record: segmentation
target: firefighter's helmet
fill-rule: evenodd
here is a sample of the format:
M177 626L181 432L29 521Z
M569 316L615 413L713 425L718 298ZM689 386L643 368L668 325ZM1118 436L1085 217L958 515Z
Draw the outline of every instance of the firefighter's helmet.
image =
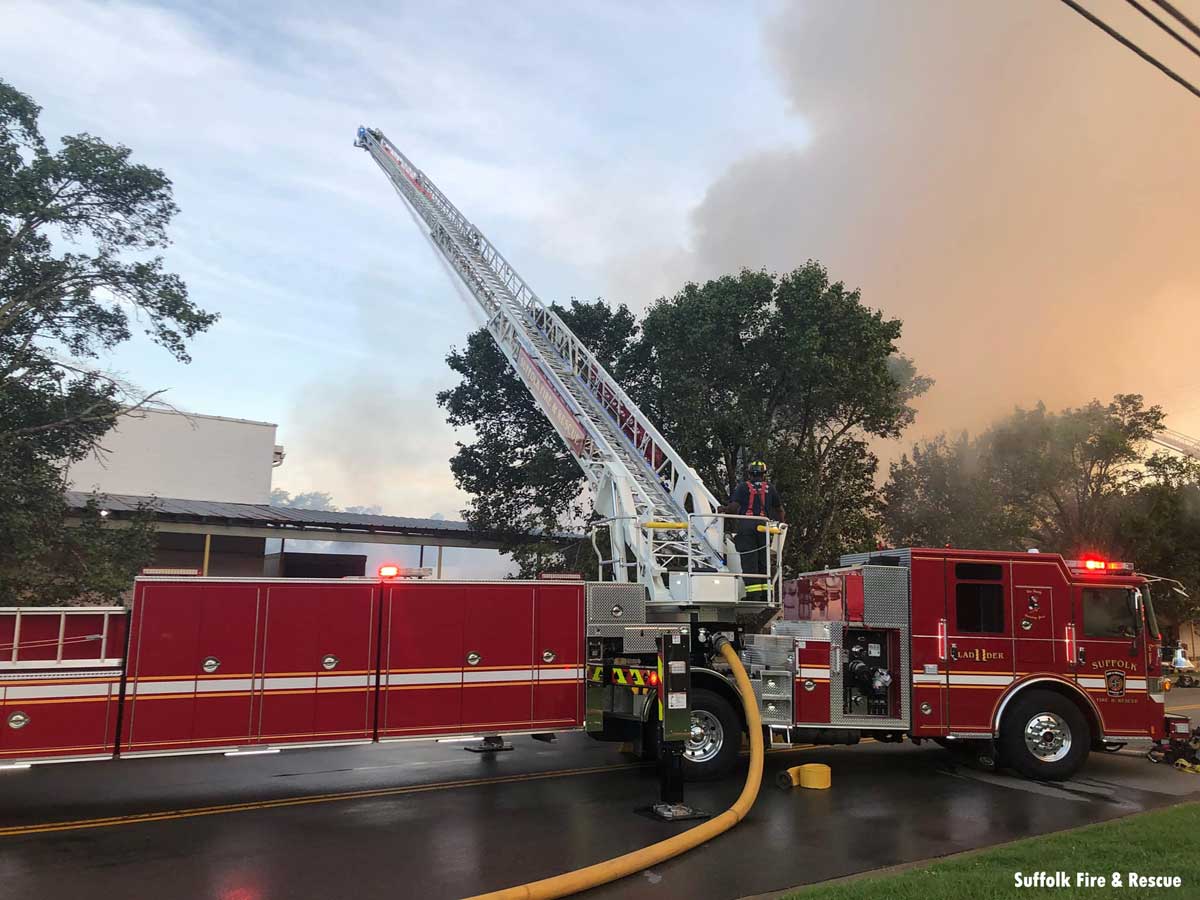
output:
M756 460L749 463L748 468L748 473L751 480L761 481L766 479L768 472L766 463L760 460Z

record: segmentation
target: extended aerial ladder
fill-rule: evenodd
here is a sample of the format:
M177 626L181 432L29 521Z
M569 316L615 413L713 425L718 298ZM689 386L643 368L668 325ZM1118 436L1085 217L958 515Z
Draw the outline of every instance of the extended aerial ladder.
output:
M488 330L584 472L601 525L608 527L608 556L600 562L613 581L642 582L653 605L718 606L738 603L740 560L725 532L715 497L596 358L549 307L545 305L496 248L380 130L359 127L355 145L368 151L401 197L428 228L428 236L483 310ZM781 547L783 531L766 525L763 540Z
M1200 460L1200 440L1171 429L1162 429L1154 434L1150 439L1155 444L1175 451L1191 458Z

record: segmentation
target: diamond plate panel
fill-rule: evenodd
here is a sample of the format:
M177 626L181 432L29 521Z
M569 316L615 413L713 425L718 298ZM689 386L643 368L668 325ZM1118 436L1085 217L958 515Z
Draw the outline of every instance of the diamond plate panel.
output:
M657 651L657 636L661 633L661 629L641 631L634 626L611 624L588 624L587 629L587 636L595 637L623 638L622 652L631 654L648 653L653 653Z
M794 645L793 638L789 636L763 635L745 635L743 639L743 649L741 655L744 664L771 669L792 669L794 665Z
M900 567L867 565L862 567L864 594L864 619L868 624L895 627L909 625L909 569Z
M607 624L634 625L646 622L646 590L643 585L634 583L590 582L587 586L586 607L588 624L602 625Z
M778 621L771 624L772 634L807 640L822 641L830 641L830 630L832 623L824 621Z
M764 724L771 724L792 725L792 701L790 697L784 698L768 696L764 700L763 689L763 682L759 679L753 679L752 684L762 720ZM788 676L790 681L789 673L782 673Z

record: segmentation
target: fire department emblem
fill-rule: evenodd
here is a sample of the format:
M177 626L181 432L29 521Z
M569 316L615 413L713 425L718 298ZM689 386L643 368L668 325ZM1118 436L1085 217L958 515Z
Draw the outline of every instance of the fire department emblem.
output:
M1113 697L1123 697L1125 693L1126 677L1124 672L1115 670L1110 670L1105 673L1106 686L1108 696Z

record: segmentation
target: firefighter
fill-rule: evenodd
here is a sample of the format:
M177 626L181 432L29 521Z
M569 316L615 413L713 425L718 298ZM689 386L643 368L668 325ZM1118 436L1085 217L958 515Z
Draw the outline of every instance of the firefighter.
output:
M769 483L767 467L763 461L755 460L748 465L746 479L733 490L730 503L723 511L736 515L765 516L772 521L785 522L785 513L779 492ZM767 550L770 536L766 533L757 531L762 522L751 520L734 520L736 524L734 541L741 560L741 569L744 574L765 575L767 570ZM748 595L768 590L770 586L765 579L746 579L746 589Z

